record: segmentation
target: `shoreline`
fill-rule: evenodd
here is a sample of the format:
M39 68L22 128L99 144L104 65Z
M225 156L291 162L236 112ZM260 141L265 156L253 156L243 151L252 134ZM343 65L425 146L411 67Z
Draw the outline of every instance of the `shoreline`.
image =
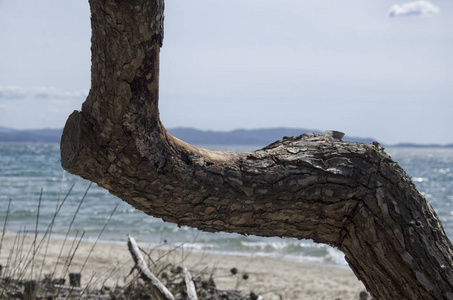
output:
M179 248L172 250L150 249L150 255L157 265L164 266L174 265L188 268L194 276L212 276L219 289L228 290L237 289L247 296L251 291L267 300L294 299L358 299L359 292L366 290L350 269L332 266L304 263L268 257L251 255L247 256L217 254L210 252L190 252ZM89 284L93 287L104 284L110 286L120 285L124 286L130 278L129 274L134 265L132 258L127 247L127 240L123 245L119 243L98 242L93 249L94 242L82 240L78 246L73 237L68 239L64 248L62 247L64 240L51 236L48 248L44 247L47 243L47 239L43 242L43 247L37 250L33 261L35 275L31 276L30 272L26 273L24 278L37 278L39 274L51 273L56 269L55 274L78 272L82 273L82 286ZM17 243L17 236L5 235L1 247L0 264L4 266L3 271L4 276L12 273L13 257L18 255L19 250L16 245L21 244L21 252L24 257L28 250L33 248L34 236L20 236L20 243ZM68 259L73 260L65 272L64 262ZM233 267L238 269L238 275L232 275L230 271ZM56 260L62 248L62 258L56 266ZM247 280L241 279L244 274L249 275ZM76 255L71 255L77 245ZM8 256L11 264L7 266ZM38 243L43 238L38 236ZM139 243L142 248L145 243ZM44 261L43 254L47 255Z
M319 257L315 256L298 255L291 253L279 253L276 251L263 251L257 250L253 251L241 250L224 250L204 248L190 242L175 242L169 243L163 242L159 243L142 240L138 237L134 236L134 237L141 248L147 249L151 248L162 251L167 251L172 250L175 248L183 248L185 252L201 253L224 256L257 257L269 258L293 262L344 269L350 269L345 259L343 263L328 262ZM111 245L122 245L127 242L127 235L122 240L118 239L103 239L101 236L97 243ZM85 242L92 243L96 242L96 237L90 236L85 236L83 240ZM9 236L24 235L24 232L5 232L5 236ZM65 239L65 234L52 233L52 238L59 239ZM26 231L25 236L33 238L35 234L34 231ZM39 231L37 236L40 240L44 235L44 231ZM72 234L67 237L71 240L75 238ZM335 249L333 250L343 253L336 249Z

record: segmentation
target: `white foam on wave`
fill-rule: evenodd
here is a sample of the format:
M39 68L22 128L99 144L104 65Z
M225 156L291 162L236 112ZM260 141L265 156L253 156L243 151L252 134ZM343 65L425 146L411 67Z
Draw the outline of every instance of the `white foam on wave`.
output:
M429 180L428 178L424 177L414 177L412 178L413 182L428 182Z

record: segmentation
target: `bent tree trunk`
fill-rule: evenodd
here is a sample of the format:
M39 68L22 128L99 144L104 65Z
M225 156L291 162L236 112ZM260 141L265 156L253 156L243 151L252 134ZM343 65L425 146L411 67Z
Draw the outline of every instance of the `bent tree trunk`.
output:
M342 250L353 271L376 299L453 299L453 249L436 214L405 173L379 146L341 141L335 134L314 135L307 134L294 138L285 138L253 153L239 153L212 151L194 147L167 134L159 119L158 104L159 53L163 38L163 0L91 0L92 38L92 88L80 111L75 111L68 119L62 136L61 157L64 169L94 182L146 213L180 225L187 225L211 232L222 231L265 236L295 237L328 244Z

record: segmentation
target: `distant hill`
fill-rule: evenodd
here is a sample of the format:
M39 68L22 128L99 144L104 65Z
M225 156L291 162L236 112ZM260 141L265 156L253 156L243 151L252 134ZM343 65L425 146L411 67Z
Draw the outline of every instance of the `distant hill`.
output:
M285 136L298 136L304 133L311 132L318 134L323 133L318 130L287 128L280 128L256 129L245 130L247 129L239 129L231 131L206 131L190 128L178 128L168 129L168 132L174 136L190 144L199 145L260 145L264 146L281 139ZM370 143L374 141L370 138L358 138L345 136L344 140L361 142L366 143Z
M398 143L400 144L391 145L391 147L410 148L453 148L453 144L442 145L436 144L424 144L406 143Z
M264 146L281 139L285 136L298 136L304 133L311 132L318 134L322 131L299 128L283 128L253 129L239 129L231 131L213 131L209 130L205 131L191 128L176 128L168 129L169 133L178 138L190 144L197 145L249 145ZM30 142L53 143L59 143L63 129L47 129L25 130L18 130L5 127L0 127L0 142ZM366 143L371 143L376 139L370 138L351 137L346 135L342 140ZM431 145L409 144L392 145L398 147L453 147L453 145L448 145L444 146L429 144Z
M240 129L229 131L213 131L209 130L205 131L191 128L174 128L168 130L170 134L191 144L198 145L260 145L264 146L281 139L285 136L297 136L309 132L320 134L320 130L315 130L288 128L250 129L252 130ZM17 130L4 127L0 127L0 142L32 142L55 143L59 143L63 129L48 129L26 130ZM370 138L357 138L345 136L345 140L369 143L374 140Z
M20 130L12 129L4 127L0 127L0 142L31 142L54 143L59 143L62 133L62 129L48 129L26 130Z

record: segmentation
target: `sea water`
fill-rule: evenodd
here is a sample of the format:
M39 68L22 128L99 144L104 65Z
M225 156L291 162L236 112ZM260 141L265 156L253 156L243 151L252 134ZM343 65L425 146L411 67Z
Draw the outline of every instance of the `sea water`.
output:
M272 238L223 233L208 233L187 227L181 227L144 214L118 198L109 194L106 190L76 176L64 172L60 165L59 144L20 143L0 143L0 226L8 235L23 232L45 234L57 209L62 206L53 222L52 236L81 235L83 231L86 239L118 243L126 243L128 233L145 245L153 247L177 248L192 251L202 251L244 255L267 256L316 263L332 264L342 266L346 265L343 254L336 249L307 240ZM453 148L390 148L385 149L406 171L426 198L437 212L449 237L453 237ZM211 149L244 152L253 151L257 146L222 147L210 146ZM8 219L5 227L5 220L8 213Z

